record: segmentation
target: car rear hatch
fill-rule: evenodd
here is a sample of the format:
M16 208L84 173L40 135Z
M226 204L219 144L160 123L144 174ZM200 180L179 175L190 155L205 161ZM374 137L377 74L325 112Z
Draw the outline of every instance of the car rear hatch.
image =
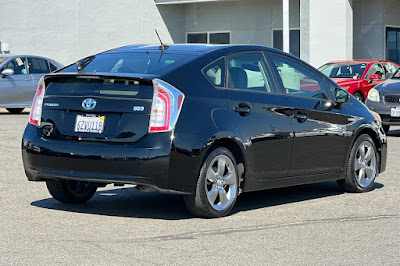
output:
M81 73L59 73L46 76L45 81L46 89L43 104L41 129L46 138L87 141L118 142L135 142L148 133L151 108L154 91L152 81L156 76L143 74L135 75L136 74L98 73L91 74Z

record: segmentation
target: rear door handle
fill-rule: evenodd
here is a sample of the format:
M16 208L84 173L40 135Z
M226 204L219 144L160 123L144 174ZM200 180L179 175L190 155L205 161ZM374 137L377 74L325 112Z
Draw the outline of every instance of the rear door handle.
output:
M251 110L250 106L248 104L244 103L241 103L237 105L234 109L234 111L239 113L242 117L243 116L250 114Z
M303 114L299 113L295 113L297 114L293 114L293 118L295 119L300 123L302 123L306 121L307 120L307 116Z

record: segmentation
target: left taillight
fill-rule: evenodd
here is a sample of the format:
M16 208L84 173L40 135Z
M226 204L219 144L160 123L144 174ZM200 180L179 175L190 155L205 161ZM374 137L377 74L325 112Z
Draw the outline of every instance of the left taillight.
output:
M153 84L154 92L149 124L149 132L153 133L156 132L163 132L172 130L175 126L177 122L183 103L185 96L182 92L168 83L159 79L154 79Z
M29 118L29 123L34 124L32 125L40 126L42 110L43 102L45 91L45 85L44 80L42 77L39 82L37 90L33 101L31 110Z

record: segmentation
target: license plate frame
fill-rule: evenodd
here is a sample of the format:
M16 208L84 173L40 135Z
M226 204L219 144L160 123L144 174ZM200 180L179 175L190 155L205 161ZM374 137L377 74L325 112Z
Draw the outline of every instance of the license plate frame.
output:
M76 133L88 133L101 134L104 132L105 124L106 117L103 115L97 116L99 115L77 115L76 118L75 122L74 131Z

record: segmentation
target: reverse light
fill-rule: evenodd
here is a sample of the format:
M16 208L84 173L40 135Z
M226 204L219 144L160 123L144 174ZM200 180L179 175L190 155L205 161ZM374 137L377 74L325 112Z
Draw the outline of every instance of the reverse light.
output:
M42 77L39 82L37 90L33 101L29 118L29 123L34 124L32 125L40 126L42 110L43 101L45 92L45 85L43 77Z
M152 105L151 110L149 126L149 132L164 132L172 130L175 126L177 122L183 103L185 96L182 92L166 82L159 79L154 79L153 84L154 92Z
M378 102L380 101L379 91L374 88L369 91L367 99L371 101Z

